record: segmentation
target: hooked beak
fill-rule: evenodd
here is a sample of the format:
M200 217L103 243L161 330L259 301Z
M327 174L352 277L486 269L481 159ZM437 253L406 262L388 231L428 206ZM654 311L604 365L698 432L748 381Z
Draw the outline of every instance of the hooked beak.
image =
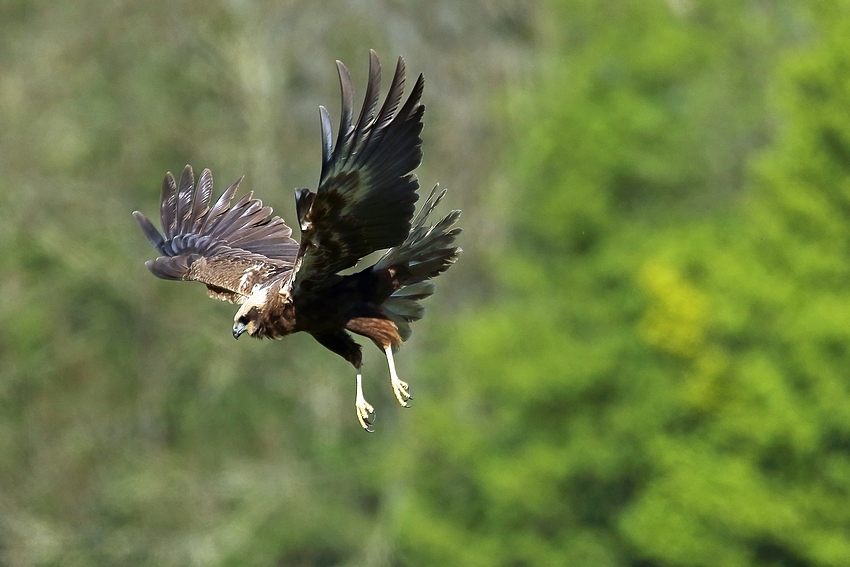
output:
M246 326L243 322L238 322L233 325L232 333L234 338L237 339L246 331Z

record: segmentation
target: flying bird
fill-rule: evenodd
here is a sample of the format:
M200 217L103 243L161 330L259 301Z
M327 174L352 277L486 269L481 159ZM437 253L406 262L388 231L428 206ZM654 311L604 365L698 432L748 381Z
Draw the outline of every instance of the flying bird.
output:
M419 182L413 171L420 165L424 106L420 101L425 79L420 73L404 105L405 63L400 57L383 104L378 108L382 69L375 51L370 52L369 80L358 119L353 121L354 97L351 76L343 64L337 61L342 98L340 124L334 144L330 113L321 105L322 165L317 190L295 189L296 213L301 232L301 243L291 238L292 229L249 191L234 203L241 178L228 187L212 206L213 177L206 168L196 181L192 168L187 164L178 181L168 172L162 186L160 216L163 234L140 211L132 213L160 256L145 263L152 273L162 279L205 283L210 297L240 304L231 329L235 339L246 333L252 337L278 339L296 332L308 332L323 346L347 360L356 370L356 414L362 428L371 432L375 409L363 397L360 347L350 333L366 337L386 354L393 392L400 405L409 408L410 388L397 374L392 354L411 336L410 323L424 316L420 301L434 294L433 279L453 265L462 250L453 244L461 229L455 226L461 212L457 209L430 225L431 214L447 191L434 188L414 218ZM387 250L375 264L353 273L341 275L370 253Z

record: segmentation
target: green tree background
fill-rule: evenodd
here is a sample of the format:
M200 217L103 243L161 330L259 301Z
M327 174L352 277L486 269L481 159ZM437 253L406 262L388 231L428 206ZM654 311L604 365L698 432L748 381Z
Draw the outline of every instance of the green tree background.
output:
M514 0L315 2L63 2L0 0L0 378L0 566L403 566L820 567L850 564L850 1L820 0L806 3L754 0ZM369 47L390 67L397 53L426 78L425 158L419 179L449 186L448 203L464 209L463 258L445 277L397 362L417 397L414 410L396 407L379 352L366 356L366 393L378 409L377 434L363 435L354 419L351 369L305 336L275 343L230 339L231 306L209 301L201 288L153 279L142 264L153 254L129 212L155 212L162 175L187 163L214 170L219 188L238 177L285 218L293 219L292 187L315 186L319 159L318 104L338 108L334 58L346 61L362 93Z

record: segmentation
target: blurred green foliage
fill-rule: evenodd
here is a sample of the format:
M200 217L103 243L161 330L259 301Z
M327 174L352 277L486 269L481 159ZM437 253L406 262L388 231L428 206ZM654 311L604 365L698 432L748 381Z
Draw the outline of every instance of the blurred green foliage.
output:
M456 377L444 390L453 410L418 411L419 431L429 441L411 461L417 479L404 511L405 556L412 565L824 566L850 563L847 357L850 332L847 199L850 117L845 69L850 61L848 3L824 1L811 11L784 4L715 2L561 3L550 7L539 77L508 106L520 132L512 149L514 247L492 255L505 291L497 309L483 307L442 330L449 345L433 363L440 373Z
M546 0L307 2L56 2L15 0L0 3L0 366L0 565L415 566L824 567L850 565L850 267L850 2L837 0L807 3L716 0ZM305 336L271 344L230 339L231 306L208 301L201 287L157 281L142 266L153 254L129 212L156 212L159 184L166 169L211 167L220 186L246 173L245 185L291 220L293 187L314 186L319 163L318 103L337 109L334 59L344 60L362 90L369 47L377 49L387 67L402 53L410 71L426 74L425 159L419 179L449 186L449 205L464 208L463 259L445 276L398 362L417 399L410 412L395 407L380 352L366 357L366 395L378 409L378 434L365 436L354 421L351 369Z

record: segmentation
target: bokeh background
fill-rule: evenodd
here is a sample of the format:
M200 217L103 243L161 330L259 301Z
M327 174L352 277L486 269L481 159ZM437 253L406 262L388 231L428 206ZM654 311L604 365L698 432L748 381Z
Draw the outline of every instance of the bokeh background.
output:
M0 566L351 566L836 567L850 565L850 3L846 0L362 0L347 2L213 0L0 0ZM237 178L290 221L294 215L292 188L316 186L320 159L318 104L339 113L335 58L347 62L361 95L371 47L390 69L401 53L411 73L426 74L423 185L449 186L448 207L464 208L461 262L439 281L428 314L396 360L416 399L411 411L396 406L381 353L367 345L366 396L377 408L377 434L365 435L354 420L352 369L304 335L274 343L231 339L232 306L208 300L202 287L159 281L142 266L154 254L130 215L135 208L155 217L162 176L188 163L213 169L219 190Z

